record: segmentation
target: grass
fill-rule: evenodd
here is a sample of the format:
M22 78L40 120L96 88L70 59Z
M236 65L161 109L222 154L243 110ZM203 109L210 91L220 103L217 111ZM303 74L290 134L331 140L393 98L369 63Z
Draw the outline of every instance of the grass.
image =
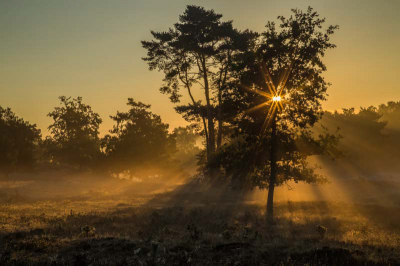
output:
M160 206L151 202L138 204L137 198L116 199L94 197L90 199L61 201L48 201L25 204L0 204L0 265L187 265L353 265L377 264L392 265L400 264L400 207L390 207L332 202L280 202L276 204L274 225L267 224L265 217L265 209L262 205L237 203L209 203L195 206L190 204L174 204L170 206ZM321 239L316 229L317 225L325 226L328 230L325 237Z

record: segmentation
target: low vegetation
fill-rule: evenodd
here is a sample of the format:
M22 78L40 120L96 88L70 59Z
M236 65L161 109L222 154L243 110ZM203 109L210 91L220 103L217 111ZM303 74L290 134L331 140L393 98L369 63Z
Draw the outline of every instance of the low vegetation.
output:
M199 205L187 203L161 207L156 199L140 205L132 198L115 200L99 197L93 197L88 199L77 201L66 200L41 202L34 204L8 204L0 206L0 265L7 265L217 265L304 265L372 265L379 264L394 265L400 263L400 227L397 223L400 219L400 207L385 207L381 206L326 202L281 202L276 204L275 224L267 224L264 206L255 204L210 203ZM319 227L324 227L326 231L322 236Z

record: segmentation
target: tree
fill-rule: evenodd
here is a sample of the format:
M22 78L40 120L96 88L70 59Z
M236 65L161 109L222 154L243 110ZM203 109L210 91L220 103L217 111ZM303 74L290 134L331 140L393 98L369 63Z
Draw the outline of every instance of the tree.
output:
M386 104L381 104L378 108L378 112L382 115L382 119L388 122L388 127L393 130L398 131L396 132L400 131L400 101L397 102L391 101Z
M199 135L195 133L193 127L188 126L186 127L178 127L173 130L173 135L176 141L177 152L173 157L181 162L181 166L187 168L193 168L196 164L196 157L200 154L201 150L196 144Z
M327 179L317 173L315 167L311 167L307 160L308 156L325 154L333 156L339 155L340 151L335 148L340 136L330 134L324 130L319 134L315 135L310 128L320 119L323 113L321 102L326 99L326 92L329 85L321 74L327 69L322 60L326 50L336 46L330 43L330 36L339 27L330 25L323 33L321 29L325 21L319 18L318 14L309 8L306 13L294 8L293 15L288 18L280 16L280 31L276 29L275 23L268 22L257 49L253 54L245 54L235 60L234 65L238 82L226 88L225 94L230 95L229 99L230 113L235 114L234 118L235 131L229 144L225 145L217 157L217 164L221 165L226 176L230 178L233 183L243 187L257 186L261 188L268 188L267 216L272 220L273 216L273 208L274 188L285 183L290 180L312 183L325 182Z
M338 172L345 172L350 166L353 170L357 171L360 176L376 176L384 172L398 172L397 162L400 157L399 149L400 141L400 131L397 130L396 123L398 120L395 116L397 108L389 103L387 105L380 105L379 108L372 106L365 108L361 107L357 113L354 108L344 109L340 112L325 112L325 113L320 123L326 125L329 129L340 128L340 133L343 137L340 143L339 147L345 151L347 159L342 169L336 166L332 168Z
M342 109L342 112L340 113L336 111L332 113L330 112L325 112L322 122L326 124L341 128L341 132L344 136L354 142L357 139L373 139L376 141L383 141L384 137L383 131L389 122L385 121L381 121L382 115L376 107L371 106L366 108L361 107L358 113L356 113L354 108Z
M179 151L185 154L185 155L192 154L200 151L196 144L198 136L194 131L192 127L189 126L185 127L178 127L173 130L173 133L176 139L177 149Z
M397 102L391 101L386 104L382 104L378 107L377 112L382 115L379 122L387 122L387 127L382 131L389 136L390 142L386 147L392 152L385 153L392 159L387 161L394 161L400 159L400 151L398 148L400 144L400 101ZM393 166L395 163L397 166L397 163L393 162Z
M31 170L36 161L36 153L38 145L41 139L41 133L39 129L37 129L35 124L31 124L27 121L25 121L17 116L10 108L2 108L0 105L0 171L7 176L12 172L16 170Z
M90 106L83 103L81 97L75 98L60 96L61 106L53 108L55 110L47 115L55 121L48 127L52 136L47 137L44 144L47 154L52 162L59 164L67 165L81 169L88 168L93 168L95 163L101 154L100 150L99 131L99 126L102 122L100 116L92 110Z
M191 100L189 104L176 107L176 111L181 114L189 122L202 123L203 132L206 140L207 159L210 160L216 150L221 146L224 128L224 116L222 92L231 78L231 67L233 58L239 54L251 49L257 35L249 31L241 32L233 28L232 21L221 22L222 15L216 13L212 10L206 10L201 7L189 5L174 27L165 32L157 32L151 31L154 41L142 41L142 45L147 51L147 57L143 58L149 64L149 69L163 71L165 75L164 80L165 84L160 89L161 93L170 94L170 100L174 103L180 103L181 89L185 89ZM204 90L203 100L195 100L194 88L200 88Z
M135 102L132 98L128 98L127 105L131 108L126 112L119 112L114 116L110 116L116 123L110 133L104 137L102 144L109 163L109 168L112 173L125 173L131 177L144 178L154 175L160 175L162 168L166 169L170 164L171 155L175 152L175 140L173 136L169 135L168 130L169 125L162 122L161 117L149 111L150 106L140 102Z

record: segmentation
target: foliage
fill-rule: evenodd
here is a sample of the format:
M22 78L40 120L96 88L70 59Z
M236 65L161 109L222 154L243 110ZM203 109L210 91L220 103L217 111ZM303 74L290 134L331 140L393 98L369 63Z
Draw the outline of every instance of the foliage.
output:
M332 113L330 112L325 112L323 121L329 124L333 124L338 127L342 129L343 136L354 138L355 135L358 138L366 137L371 138L382 138L384 129L387 125L387 121L381 121L382 116L376 107L371 106L367 108L360 107L360 112L356 113L354 108L342 109L342 112L340 113L336 111Z
M224 116L222 92L227 85L230 79L232 61L235 56L251 48L254 43L257 34L247 31L242 32L233 28L232 21L221 22L222 15L216 13L212 10L206 10L201 7L189 5L174 27L164 32L152 32L154 41L142 41L142 45L147 51L147 57L143 58L148 63L150 71L157 69L164 72L164 86L159 90L163 93L170 95L170 100L174 103L180 102L181 94L181 89L186 90L191 100L188 104L175 107L177 111L189 122L201 123L206 142L208 160L214 153L216 148L220 147L222 142L224 122ZM194 98L193 88L203 88L203 98L204 102ZM215 133L216 123L218 123L218 132Z
M196 144L198 136L194 131L192 127L189 126L185 127L178 127L173 130L173 134L174 134L176 139L177 149L180 153L181 152L186 155L190 154L194 154L200 151Z
M389 102L387 105L383 104L377 108L372 106L365 108L361 107L357 112L354 108L344 109L340 112L325 112L324 116L320 123L326 125L330 130L339 126L343 138L338 146L347 153L347 158L346 163L351 165L360 172L360 175L375 176L384 172L398 172L398 166L397 162L400 158L400 153L398 148L400 144L400 133L397 122L399 117L395 102Z
M388 128L392 129L392 131L396 131L398 134L400 131L400 102L390 101L386 104L382 104L378 107L378 111L382 116L383 120L388 122Z
M196 144L200 136L195 131L192 125L185 127L178 127L173 130L172 134L176 141L176 147L177 151L173 156L180 164L181 170L185 169L193 173L196 168L198 161L198 156L202 151Z
M126 112L119 112L114 116L110 116L116 123L110 133L103 138L102 143L109 165L109 170L113 173L127 173L131 177L143 178L148 176L161 174L161 169L169 165L172 155L176 150L174 137L169 135L168 130L169 125L162 122L160 116L149 111L150 106L140 102L135 102L132 98L128 98L127 105L131 108Z
M55 121L48 127L52 135L46 138L44 144L47 154L52 162L59 164L68 165L80 168L89 168L94 166L93 164L97 161L100 155L99 126L102 122L100 116L92 110L90 106L83 103L81 97L75 98L60 96L61 106L53 108L55 110L47 115Z
M27 170L32 169L36 161L36 155L37 147L40 141L41 133L35 124L31 124L27 121L25 121L17 116L10 108L4 108L0 106L0 171L6 175L7 175L16 170Z
M231 142L222 149L215 163L221 164L226 175L241 186L249 187L256 186L263 188L268 187L271 175L271 149L274 144L277 150L276 159L277 172L276 185L280 185L290 180L312 183L327 181L315 171L315 167L309 165L307 158L316 155L329 155L333 157L340 155L340 151L335 147L340 137L336 135L329 134L325 128L316 136L312 131L312 127L321 117L323 113L321 102L326 99L328 84L322 75L326 68L322 60L326 50L336 46L330 42L330 36L339 27L330 25L325 31L321 30L325 21L319 18L318 14L309 8L306 13L294 8L293 15L288 18L279 16L280 23L278 31L274 22L268 22L266 31L262 33L262 38L256 51L252 54L247 54L236 59L235 64L236 74L238 81L227 88L224 93L229 97L229 103L231 114L236 113L232 123L235 129ZM260 134L272 103L261 93L255 93L256 89L264 93L270 93L268 89L270 85L265 78L268 74L276 88L282 88L283 109L276 114L276 139L271 138L271 126L265 134Z

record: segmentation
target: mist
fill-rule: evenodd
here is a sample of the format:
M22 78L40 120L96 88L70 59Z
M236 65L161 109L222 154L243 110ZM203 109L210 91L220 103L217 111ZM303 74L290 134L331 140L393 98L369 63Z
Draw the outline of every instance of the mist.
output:
M329 99L330 84L325 55L336 49L335 39L340 25L330 24L312 8L291 10L291 15L269 20L262 31L238 29L233 20L228 20L215 10L189 4L175 22L159 32L149 27L150 35L140 43L146 54L140 61L147 64L148 71L157 71L161 75L159 88L135 88L116 109L105 117L101 116L110 106L100 108L90 104L97 93L85 98L78 95L60 95L56 104L43 119L49 121L46 132L0 100L0 265L396 265L400 263L400 103L397 99L375 106L356 106L332 111L325 110L323 103ZM138 91L157 90L164 96L165 105L184 120L183 127L168 119L167 112L159 112L150 103L141 101ZM109 127L104 134L104 118L111 122Z

